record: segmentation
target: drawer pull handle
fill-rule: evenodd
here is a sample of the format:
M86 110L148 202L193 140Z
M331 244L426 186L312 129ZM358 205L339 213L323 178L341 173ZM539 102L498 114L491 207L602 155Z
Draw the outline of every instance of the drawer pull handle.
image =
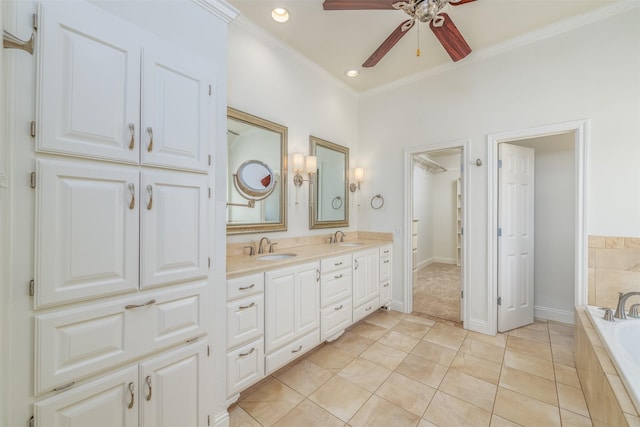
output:
M134 149L135 141L134 134L135 136L135 126L133 123L129 123L128 127L129 127L130 132L131 136L130 142L128 147L130 151Z
M385 250L384 253L387 254L389 253L389 250Z
M343 264L343 261L341 261L333 264L336 266L339 266Z
M388 261L390 260L386 260L382 263L386 263L385 264L390 262Z
M59 391L72 387L75 383L76 382L72 382L70 383L69 383L59 387L53 389L52 391Z
M240 352L239 357L245 357L251 354L255 351L255 347L252 348L252 349L247 352L243 353L241 353Z
M387 283L382 286L384 287L389 287L389 283Z
M151 300L145 303L141 304L133 304L127 305L126 304L125 309L134 309L143 307L151 305L156 303L156 301L155 299L151 299Z
M153 132L152 127L147 127L147 132L149 135L150 139L149 144L147 148L148 152L151 152L153 148Z
M365 311L370 311L372 308L372 306L370 306L366 308Z
M130 395L130 401L128 405L128 409L132 409L134 405L134 383L132 382L131 381L128 385L128 387Z
M131 195L131 199L129 205L129 209L131 210L135 208L135 187L133 183L129 183L128 186Z
M302 350L303 346L301 344L296 350L292 350L291 353L296 353Z
M251 284L250 286L243 287L239 287L238 289L239 291L243 291L251 289L255 287L255 284Z
M151 377L149 376L148 375L145 379L145 381L149 389L149 391L146 397L146 400L149 401L151 400L152 394L152 390Z
M342 303L340 306L334 308L335 311L341 310L343 307Z
M315 270L317 271L317 275L316 280L318 283L320 280L321 274L319 269Z
M246 306L239 306L238 309L241 310L245 310L255 306L256 305L255 302L252 302L252 303Z
M341 274L337 276L334 276L335 279L338 279L343 277L343 274Z
M359 264L357 260L354 260L354 264L355 264L354 270L357 270L359 266Z

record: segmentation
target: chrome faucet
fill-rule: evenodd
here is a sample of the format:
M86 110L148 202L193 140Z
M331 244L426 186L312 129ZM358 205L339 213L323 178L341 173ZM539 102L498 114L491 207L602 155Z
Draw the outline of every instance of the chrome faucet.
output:
M262 237L259 242L258 249L258 254L263 254L264 252L263 242L266 241L267 245L271 246L271 242L269 238L265 237Z
M338 236L339 232L341 234L340 241L340 242L344 242L345 233L340 230L337 230L334 235L332 242L334 243L338 243Z
M619 292L619 297L617 306L616 311L614 315L615 318L621 319L625 319L627 318L625 312L625 304L628 298L635 295L640 295L640 292L629 292L625 293Z

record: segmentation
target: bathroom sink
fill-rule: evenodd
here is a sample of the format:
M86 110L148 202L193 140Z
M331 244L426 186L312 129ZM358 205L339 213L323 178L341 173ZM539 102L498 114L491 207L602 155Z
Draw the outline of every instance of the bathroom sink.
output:
M353 247L360 246L364 244L365 243L355 242L341 242L343 243L339 243L338 246Z
M270 254L258 256L257 255L256 259L262 261L266 261L279 260L286 259L294 257L298 256L297 255L293 253L273 253L275 254Z

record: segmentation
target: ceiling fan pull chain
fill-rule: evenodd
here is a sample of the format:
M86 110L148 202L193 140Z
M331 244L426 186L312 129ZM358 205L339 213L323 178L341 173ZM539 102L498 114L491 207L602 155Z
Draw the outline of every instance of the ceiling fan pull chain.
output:
M420 25L418 25L417 28L417 47L416 56L419 57L420 57L421 52L420 51L420 37L419 33Z

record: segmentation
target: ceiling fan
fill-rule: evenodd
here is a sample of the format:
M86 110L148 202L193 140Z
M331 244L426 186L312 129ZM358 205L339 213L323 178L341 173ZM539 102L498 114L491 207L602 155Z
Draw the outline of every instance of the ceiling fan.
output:
M382 0L324 0L323 5L324 10L355 10L394 9L403 11L411 18L401 23L361 66L366 67L374 67L391 49L415 24L416 20L427 23L451 58L454 62L462 59L470 53L471 49L447 13L440 12L448 4L456 6L471 2L476 0L410 0L404 1Z

